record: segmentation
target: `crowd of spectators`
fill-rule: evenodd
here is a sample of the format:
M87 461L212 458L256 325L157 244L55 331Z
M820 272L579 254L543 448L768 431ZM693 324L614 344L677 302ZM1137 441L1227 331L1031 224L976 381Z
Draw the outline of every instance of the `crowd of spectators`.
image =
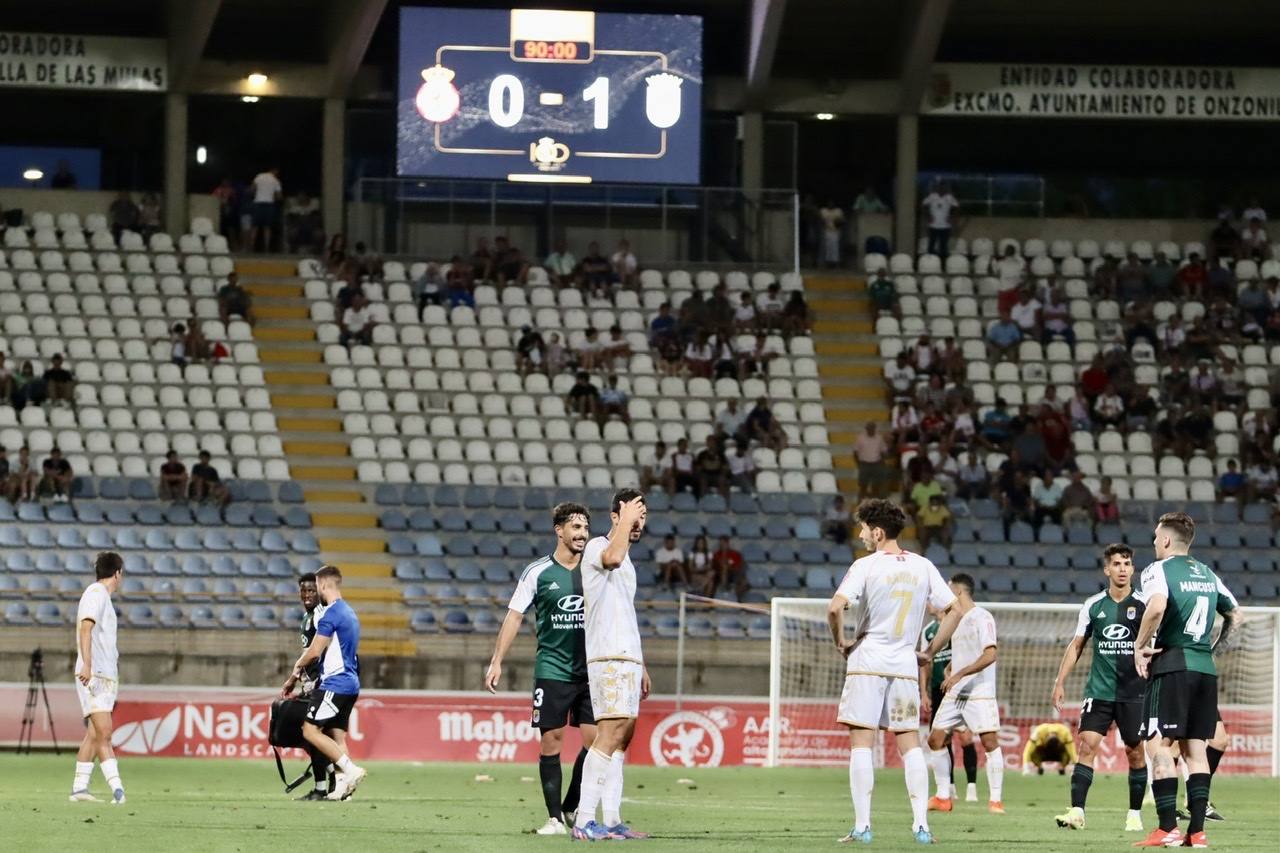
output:
M687 553L678 545L675 535L668 534L654 556L660 580L672 591L685 590L710 598L721 590L732 590L741 602L749 589L746 564L742 554L732 546L730 536L719 536L715 551L711 550L707 535L699 535L692 542Z
M209 502L221 507L227 505L231 499L230 491L222 481L217 470L211 463L211 455L206 451L198 452L198 461L189 468L180 460L176 451L170 450L161 466L157 491L160 499L175 502L193 501L199 503Z
M0 404L8 405L19 411L28 405L37 406L63 405L75 408L75 380L73 374L66 366L62 354L56 354L51 358L49 366L38 375L32 362L24 359L15 372L9 367L6 354L0 351Z
M12 504L44 500L61 503L70 501L74 473L70 464L55 445L37 470L30 454L30 449L24 446L19 449L16 459L10 459L6 448L0 445L0 493Z

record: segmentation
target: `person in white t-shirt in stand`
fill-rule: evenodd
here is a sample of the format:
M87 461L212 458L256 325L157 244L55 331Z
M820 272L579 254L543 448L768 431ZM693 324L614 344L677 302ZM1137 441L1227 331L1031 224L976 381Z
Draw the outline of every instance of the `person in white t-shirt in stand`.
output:
M952 213L961 206L944 181L936 180L933 185L932 190L922 201L922 206L928 213L928 237L927 252L942 258L947 256L952 227Z
M871 843L871 798L874 782L873 749L881 728L894 733L902 759L912 814L911 832L917 843L935 843L927 822L928 765L919 742L920 710L928 705L928 681L921 674L916 647L928 604L943 614L938 634L944 644L960 622L954 595L930 560L902 549L896 540L907 524L906 512L889 500L873 499L862 502L855 515L864 547L874 553L853 563L831 600L826 618L837 650L847 659L846 676L836 721L850 730L850 784L855 816L854 826L841 841ZM844 610L851 609L852 640L845 635Z
M819 210L819 217L823 223L821 250L822 254L821 261L823 265L830 267L839 266L841 258L842 229L845 221L845 215L842 209L831 200Z
M648 838L647 834L631 830L621 819L624 756L635 731L640 702L649 695L650 681L644 664L634 601L637 581L635 568L629 556L630 546L641 538L648 515L644 497L637 489L623 488L612 496L609 535L592 538L584 548L581 567L583 589L585 642L591 703L598 730L584 763L579 804L572 831L573 840L615 840ZM603 807L603 824L596 821L597 806Z
M251 212L250 251L257 251L257 241L260 232L264 238L262 252L270 252L272 243L272 229L276 221L276 213L283 194L283 189L279 177L279 167L274 167L255 176L252 183L253 202Z
M969 575L957 572L950 580L950 587L955 594L960 618L951 640L952 654L949 674L941 685L943 699L934 717L928 743L933 752L932 761L938 795L929 800L928 809L947 812L952 810L950 777L952 760L944 747L947 734L963 726L979 738L986 753L986 773L989 786L989 811L993 814L1006 814L1002 802L1002 785L1005 765L998 738L1000 723L996 692L997 638L995 620L991 613L973 602L974 579ZM940 631L921 656L930 659L945 644Z
M96 757L112 794L111 804L120 805L127 802L112 744L113 725L112 716L118 693L117 617L111 597L120 587L123 571L123 560L117 552L100 552L95 559L95 581L86 588L79 602L76 619L77 653L75 668L75 688L86 724L85 735L78 750L70 802L100 802L88 790Z

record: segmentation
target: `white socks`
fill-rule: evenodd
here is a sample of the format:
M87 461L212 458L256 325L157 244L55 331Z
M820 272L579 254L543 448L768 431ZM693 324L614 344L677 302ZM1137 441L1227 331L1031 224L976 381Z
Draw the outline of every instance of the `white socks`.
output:
M575 822L575 826L582 827L595 819L597 808L601 800L608 776L612 759L594 748L590 748L584 761L579 804Z
M951 791L950 775L951 771L951 759L948 748L945 747L930 754L936 789L936 796L940 799L951 799Z
M917 746L902 756L904 768L905 780L913 815L913 831L923 829L928 831L927 815L929 774L923 750Z
M350 756L344 754L336 763L338 770L344 774L352 772L356 767L349 757Z
M614 751L607 772L601 800L605 827L612 827L622 823L620 814L623 786L623 771L625 755L622 751Z
M123 785L119 775L117 759L113 758L100 763L100 767L103 775L109 787L113 792L117 790L123 790Z
M75 772L72 790L73 792L84 791L88 789L94 765L93 760L86 762L77 761L75 765Z
M1005 767L1001 748L997 748L986 753L986 771L989 787L989 800L995 802L1002 802L1002 786Z
M851 748L849 771L851 793L855 816L854 829L860 832L869 829L871 814L871 800L874 783L874 776L872 752L869 748Z

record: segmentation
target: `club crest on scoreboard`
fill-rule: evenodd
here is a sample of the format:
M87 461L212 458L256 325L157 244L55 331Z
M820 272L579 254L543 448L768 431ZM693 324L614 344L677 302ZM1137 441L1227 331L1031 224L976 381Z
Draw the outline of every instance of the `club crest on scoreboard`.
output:
M681 112L681 86L683 81L679 76L665 72L646 77L646 87L645 109L647 118L656 128L663 129L672 127L679 120Z
M457 114L461 105L460 93L453 83L455 72L451 69L438 64L420 71L423 82L415 97L415 106L420 115L428 121L439 123L447 122Z
M541 172L553 172L561 170L569 159L571 153L567 144L555 141L552 137L542 137L535 142L530 143L530 160Z

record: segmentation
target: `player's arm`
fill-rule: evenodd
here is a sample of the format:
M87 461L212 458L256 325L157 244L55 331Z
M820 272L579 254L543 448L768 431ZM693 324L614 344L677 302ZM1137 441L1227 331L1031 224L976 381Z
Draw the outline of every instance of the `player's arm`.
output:
M846 658L856 642L846 642L844 636L843 614L850 601L838 591L832 598L828 607L827 618L830 634L837 649Z
M94 619L87 616L79 620L77 637L79 650L82 662L82 669L76 674L81 683L87 686L92 679L91 634L93 628L96 623Z
M1051 696L1051 701L1055 710L1061 712L1065 697L1065 681L1072 671L1082 652L1086 638L1082 636L1076 636L1067 644L1053 688Z
M945 694L952 687L965 677L975 674L995 663L997 658L996 645L988 645L983 650L982 654L973 662L957 671L950 672L941 687Z
M924 650L918 653L918 659L922 665L930 664L936 653L948 644L963 615L953 602L941 610L938 630L933 639Z
M613 529L600 558L602 568L611 571L621 565L627 556L630 544L630 536L634 525L644 512L645 505L643 496L620 504L618 522Z
M1216 656L1223 654L1234 645L1234 640L1227 639L1237 636L1243 620L1243 615L1234 596L1218 577L1217 581L1218 593L1218 601L1217 610L1221 618L1221 626L1219 636L1212 646L1212 653Z
M1145 610L1134 645L1135 669L1140 677L1147 678L1150 661L1160 650L1152 646L1152 641L1164 616L1168 602L1168 589L1161 562L1151 564L1141 575L1141 590L1135 595L1145 604Z
M332 635L321 635L317 626L317 632L311 642L303 652L294 665L292 677L297 679L310 664L319 659L332 640Z
M524 612L514 609L509 609L500 628L496 641L494 651L485 676L484 686L491 693L496 693L502 672L502 663L513 642L518 633L523 621Z

